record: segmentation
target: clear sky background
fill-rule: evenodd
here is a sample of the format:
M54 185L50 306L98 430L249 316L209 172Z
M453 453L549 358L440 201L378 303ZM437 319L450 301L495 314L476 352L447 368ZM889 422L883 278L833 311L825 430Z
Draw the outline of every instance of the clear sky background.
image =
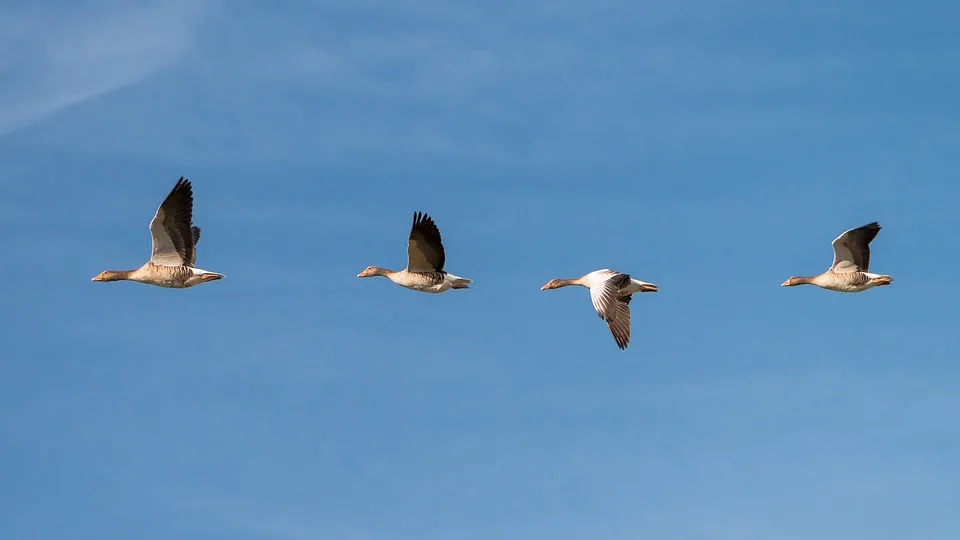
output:
M960 5L954 2L793 2L761 0L647 2L368 0L302 2L106 1L14 3L0 3L0 224L4 233L0 288L0 537L9 540L489 540L493 539L954 540L960 536L960 353L957 237L960 153ZM90 283L104 269L135 269L150 256L148 221L181 174L194 182L199 266L227 277L186 291L130 283ZM471 289L433 296L354 276L369 264L403 268L407 235L414 210L430 212L444 234L449 272L476 280ZM895 276L894 285L854 295L779 286L786 277L820 273L832 262L831 242L841 231L876 220L885 227L873 244L872 270ZM608 267L660 285L661 292L634 297L632 346L620 352L581 288L540 292L545 281Z

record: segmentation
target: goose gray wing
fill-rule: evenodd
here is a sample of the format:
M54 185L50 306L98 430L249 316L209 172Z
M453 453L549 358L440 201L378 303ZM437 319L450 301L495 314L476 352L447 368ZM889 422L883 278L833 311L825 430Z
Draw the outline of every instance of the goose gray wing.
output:
M620 290L624 286L630 281L631 277L627 274L611 272L608 274L600 274L595 277L591 275L590 293L592 304L599 317L608 322L615 320L617 313L616 305Z
M868 272L870 259L870 251L869 244L878 234L882 227L877 222L873 222L866 225L845 231L832 242L834 253L834 259L831 268L835 273Z
M425 213L415 212L408 242L408 257L407 270L411 272L423 273L442 272L445 262L445 254L440 233L434 221Z
M199 229L193 230L192 223L193 193L190 181L181 177L160 206L150 224L150 230L152 238L152 254L150 260L153 264L164 266L192 266L196 259L195 242L199 237Z
M631 314L629 304L633 296L618 297L614 307L616 315L613 320L608 322L608 327L618 346L622 350L626 349L630 341L631 325Z

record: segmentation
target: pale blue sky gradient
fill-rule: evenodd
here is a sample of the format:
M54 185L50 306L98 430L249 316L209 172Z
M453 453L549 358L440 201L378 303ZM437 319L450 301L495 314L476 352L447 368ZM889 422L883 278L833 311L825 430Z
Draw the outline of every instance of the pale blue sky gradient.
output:
M0 317L0 538L11 540L489 540L493 539L954 540L960 536L960 353L956 236L960 157L960 5L950 2L505 2L396 1L244 2L167 1L124 3L101 1L0 4L0 221L4 233ZM181 174L194 182L199 267L225 274L226 279L184 291L88 280L102 270L136 268L149 257L148 221ZM444 235L448 271L476 280L470 290L427 296L355 275L369 264L401 268L413 210L431 213ZM778 285L788 277L826 270L839 232L877 219L885 227L873 244L872 270L896 277L894 285L853 296ZM634 298L632 346L620 352L582 290L539 291L543 282L611 267L660 285L661 293Z

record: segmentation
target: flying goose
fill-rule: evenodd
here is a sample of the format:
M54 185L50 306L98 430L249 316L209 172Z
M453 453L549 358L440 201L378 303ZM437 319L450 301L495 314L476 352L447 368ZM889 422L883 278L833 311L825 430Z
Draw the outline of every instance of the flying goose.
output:
M845 231L832 242L834 253L833 263L827 271L812 277L791 277L781 284L785 287L810 284L832 291L852 293L862 292L877 286L888 285L893 282L893 277L869 272L870 256L870 243L878 234L881 228L878 222L873 222L866 225Z
M168 288L186 288L203 283L224 278L222 274L195 268L196 254L196 245L200 237L200 228L192 225L193 194L190 180L180 177L173 189L159 207L150 224L150 230L152 238L152 255L149 261L138 269L123 271L104 271L92 278L92 281L103 282L126 280Z
M618 272L608 269L600 269L574 279L554 279L546 283L540 290L549 290L574 285L585 287L589 289L593 306L599 317L606 322L618 346L622 350L627 348L630 338L630 311L629 304L632 298L632 294L639 292L658 292L658 285L634 279L628 274Z
M440 233L432 218L419 211L414 213L412 227L409 235L407 253L407 267L399 271L394 271L376 266L369 266L356 277L361 278L376 276L384 276L396 284L414 291L437 294L452 289L467 289L472 280L453 275L444 270L445 254Z

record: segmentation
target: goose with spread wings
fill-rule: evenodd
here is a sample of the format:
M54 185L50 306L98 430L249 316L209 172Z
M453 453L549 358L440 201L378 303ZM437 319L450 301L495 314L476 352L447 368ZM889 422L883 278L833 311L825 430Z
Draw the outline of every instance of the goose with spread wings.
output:
M865 225L845 231L832 242L834 257L831 267L823 273L812 277L794 276L781 283L784 287L808 284L817 286L831 291L853 293L862 292L878 286L890 285L893 281L892 276L868 272L871 258L870 244L882 229L877 221Z
M376 266L369 266L356 277L361 278L377 276L386 277L394 283L408 289L420 292L438 294L453 289L467 289L472 280L453 275L444 270L445 260L445 253L439 230L432 218L425 213L418 211L414 214L407 247L407 267L399 272Z
M121 271L107 270L92 278L92 281L105 282L127 280L167 288L186 288L223 278L222 274L201 269L195 267L196 257L196 246L199 239L201 230L192 224L193 199L192 186L189 180L181 177L158 209L149 226L152 239L152 254L150 260L138 269Z
M633 294L640 292L658 292L657 285L632 278L629 274L618 272L608 269L600 269L572 279L554 279L546 283L540 290L549 290L569 286L581 286L589 289L593 306L599 317L605 321L617 345L621 350L626 349L630 341L631 325L631 314L629 305Z

